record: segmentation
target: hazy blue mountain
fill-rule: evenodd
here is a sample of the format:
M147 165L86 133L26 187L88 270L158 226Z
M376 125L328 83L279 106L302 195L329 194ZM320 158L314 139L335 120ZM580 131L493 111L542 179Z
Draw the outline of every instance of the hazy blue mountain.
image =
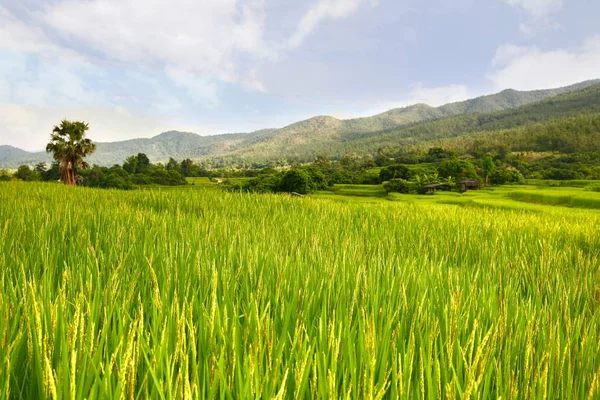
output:
M165 132L151 138L137 139L108 143L97 143L97 152L89 157L89 162L107 166L122 162L127 157L141 152L147 154L152 162L166 161L170 157L180 160L184 158L201 159L214 157L251 160L256 159L262 160L285 157L308 157L318 153L338 155L348 151L356 152L367 151L380 144L389 145L390 131L456 116L490 113L518 108L569 93L575 93L600 84L600 79L556 89L523 92L509 89L499 93L437 107L421 104L395 109L370 117L342 120L327 116L319 116L278 129L266 129L255 132L202 136L193 133L174 131ZM9 146L0 146L0 167L14 168L18 165L52 161L47 153L31 153Z
M28 154L27 152L18 148L12 146L6 145L0 145L0 162L11 159L11 158L24 156Z

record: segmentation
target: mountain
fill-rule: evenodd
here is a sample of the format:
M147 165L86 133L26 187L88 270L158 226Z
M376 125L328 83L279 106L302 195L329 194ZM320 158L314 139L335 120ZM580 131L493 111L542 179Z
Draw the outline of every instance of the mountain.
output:
M15 147L7 145L0 145L0 162L11 159L11 158L24 156L29 153L25 151Z
M556 89L528 91L505 90L499 93L437 107L421 104L395 109L370 117L342 120L327 116L319 116L278 129L266 129L254 132L203 136L187 132L169 131L148 139L137 139L108 143L97 143L97 151L88 159L91 164L110 165L121 162L131 154L146 153L152 162L165 161L170 157L178 159L188 158L197 159L218 158L229 162L240 161L263 161L285 158L293 158L302 161L311 160L317 153L336 157L348 152L362 153L375 152L377 148L402 144L413 144L417 142L482 130L501 127L507 124L535 122L535 118L551 118L568 109L568 115L595 103L600 92L600 79ZM31 153L9 146L0 146L0 168L51 161L51 157L45 153ZM533 121L522 115L536 115ZM544 110L553 109L551 114L540 111L540 107ZM560 103L555 108L550 105L554 101ZM495 123L485 121L486 117Z
M12 168L22 164L35 164L44 157L39 153L31 153L21 149L12 146L6 145L0 145L0 168Z
M309 161L319 154L335 157L348 153L365 154L373 154L380 148L413 145L421 142L466 135L477 132L505 129L551 119L576 115L580 113L600 112L600 82L596 81L558 90L529 92L505 91L498 94L435 108L424 105L417 105L402 109L392 110L374 117L342 121L327 117L318 117L271 132L269 136L253 143L247 143L226 153L220 153L218 157L236 161L252 160L263 161L285 158L301 161ZM497 110L490 112L478 112L487 109Z

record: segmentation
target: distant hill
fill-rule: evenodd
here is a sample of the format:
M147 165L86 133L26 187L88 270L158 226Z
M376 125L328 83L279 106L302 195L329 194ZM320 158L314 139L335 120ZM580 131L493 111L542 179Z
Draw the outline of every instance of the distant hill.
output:
M527 92L505 91L499 94L434 108L423 105L419 105L387 112L374 117L342 121L327 117L318 117L271 132L269 138L239 147L218 156L236 160L255 160L264 161L283 158L293 159L299 161L309 161L319 154L335 157L348 153L363 154L371 154L376 152L378 148L393 147L466 135L477 132L513 128L522 125L585 113L600 112L600 84L589 83L574 86L575 92L566 88L550 91ZM404 118L408 115L412 116L402 122L390 122L391 118ZM475 112L475 110L490 109L500 109L489 112ZM515 107L510 106L520 102L527 104ZM444 117L436 113L451 114ZM380 129L385 126L392 126L392 128ZM534 101L545 96L545 100ZM417 121L410 123L411 118Z
M553 98L564 106L564 97L571 93L576 97L570 101L569 114L594 104L596 91L600 91L600 79L556 89L523 92L514 90L506 90L499 93L435 108L424 104L395 109L370 117L342 120L327 116L319 116L278 129L267 129L254 132L204 136L187 132L169 131L148 139L137 139L108 143L97 143L97 152L89 158L89 162L101 165L111 165L122 162L127 157L141 152L147 154L152 162L166 161L170 157L178 159L188 158L197 159L216 158L232 161L270 160L289 157L301 160L309 160L319 153L337 157L347 152L362 153L373 152L379 147L416 142L481 130L481 117L462 119L466 116L485 115L497 122L505 118L517 118L510 110L515 110ZM13 168L21 164L32 164L51 161L51 157L44 153L31 153L9 146L0 146L0 167ZM548 118L552 115L543 116L537 108L525 109L522 113L529 114L534 113L537 118ZM495 114L504 111L508 112L504 118ZM551 108L546 102L541 108ZM527 123L527 118L521 118L521 123ZM553 111L562 112L560 106Z
M0 145L0 162L2 162L6 160L10 160L12 158L25 156L30 153L15 147L7 145Z

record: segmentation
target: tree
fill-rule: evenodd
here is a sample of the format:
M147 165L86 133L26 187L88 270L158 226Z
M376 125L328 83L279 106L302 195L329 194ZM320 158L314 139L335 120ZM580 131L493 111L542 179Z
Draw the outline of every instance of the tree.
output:
M190 159L185 159L181 161L180 168L181 173L186 177L190 176L194 176L197 169L192 160Z
M138 161L138 157L134 156L129 156L125 161L122 168L130 174L135 174L137 171Z
M387 193L394 192L407 194L414 190L417 184L408 181L404 179L392 179L382 185Z
M489 177L490 175L493 171L495 167L494 163L491 157L487 156L483 158L482 163L482 170L485 177L485 184L489 186Z
M454 158L457 156L455 152L438 147L433 147L428 150L426 157L427 161L434 162L441 161L450 158Z
M12 174L8 172L10 171L4 169L0 169L0 181L9 181L11 180L11 176Z
M44 173L46 173L46 164L45 162L41 162L35 165L34 171L40 174L40 176L43 176Z
M41 178L45 181L59 181L60 179L60 170L59 163L57 162L53 162L48 170L43 173Z
M451 187L455 187L456 185L456 181L453 176L449 176L442 182Z
M136 173L145 173L148 169L150 165L150 161L146 154L142 153L138 153L137 158L137 164Z
M477 176L474 165L470 161L461 159L449 159L444 161L438 166L438 170L439 176L445 178L450 177L454 177L458 179L469 178L477 178Z
M171 157L168 162L166 166L167 171L174 171L181 172L180 164L173 158Z
M401 179L408 180L410 177L410 170L406 167L402 165L399 164L395 165L389 166L380 170L379 179L381 183L388 181L392 179Z
M391 156L389 151L382 148L379 148L374 158L374 161L376 165L382 167L390 164L394 162L394 160Z
M29 166L25 165L21 165L15 173L14 176L16 178L24 181L28 181L32 180L33 172Z
M89 165L83 160L86 156L91 154L96 150L96 145L89 139L85 137L86 131L90 128L88 124L82 121L69 121L65 119L58 126L54 126L53 132L51 135L51 140L46 147L46 151L53 154L54 159L59 162L61 180L64 184L71 185L77 185L76 173L78 168L87 169Z
M510 169L497 169L490 174L490 182L493 184L499 185L511 183L521 183L525 180L522 174L516 170Z
M286 172L283 177L281 183L281 190L287 192L296 192L301 194L305 194L309 193L310 189L310 178L309 174L305 171L300 169L293 169Z

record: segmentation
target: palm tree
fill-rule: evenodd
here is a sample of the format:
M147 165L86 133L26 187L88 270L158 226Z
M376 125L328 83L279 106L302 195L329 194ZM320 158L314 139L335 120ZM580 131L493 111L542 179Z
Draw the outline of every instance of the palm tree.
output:
M61 180L65 185L77 185L76 169L80 168L84 169L88 168L88 164L84 161L84 157L94 152L97 146L89 139L85 138L86 131L89 129L89 125L81 121L69 121L65 119L61 121L60 125L54 127L51 135L51 139L46 148L47 153L53 153L53 157L59 164Z
M446 178L444 183L449 186L451 187L455 187L456 185L456 179L451 176L450 176Z

